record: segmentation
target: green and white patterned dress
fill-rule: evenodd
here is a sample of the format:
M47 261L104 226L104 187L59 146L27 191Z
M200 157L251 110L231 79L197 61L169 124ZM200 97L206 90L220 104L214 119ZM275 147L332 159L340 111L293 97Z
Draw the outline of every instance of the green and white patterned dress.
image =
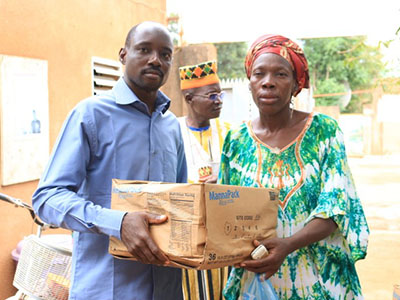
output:
M250 122L230 131L227 135L223 148L219 182L225 184L247 186L259 186L280 188L277 235L282 238L291 236L300 230L313 218L332 218L338 226L337 230L327 238L291 253L286 259L278 271L270 280L280 299L363 299L360 285L355 266L356 261L366 256L369 230L360 201L356 193L354 183L348 165L342 133L335 120L322 114L310 114L305 127L296 139L283 149L274 149L260 141L253 133ZM240 289L243 269L233 269L224 292L226 299L237 299Z

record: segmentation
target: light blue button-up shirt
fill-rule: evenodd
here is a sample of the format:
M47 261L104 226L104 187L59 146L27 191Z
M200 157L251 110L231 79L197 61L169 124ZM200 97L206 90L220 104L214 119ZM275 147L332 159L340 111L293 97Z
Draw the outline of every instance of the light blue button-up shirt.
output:
M158 267L137 262L115 259L108 252L109 236L120 238L121 223L125 212L110 210L111 194L111 182L112 178L186 183L187 177L186 162L179 124L174 115L168 111L170 101L163 93L158 92L155 111L150 115L147 106L139 100L121 78L110 92L84 100L75 107L66 120L53 150L50 160L32 200L35 211L44 221L73 231L73 250L72 283L69 299L84 300L181 299L181 269Z

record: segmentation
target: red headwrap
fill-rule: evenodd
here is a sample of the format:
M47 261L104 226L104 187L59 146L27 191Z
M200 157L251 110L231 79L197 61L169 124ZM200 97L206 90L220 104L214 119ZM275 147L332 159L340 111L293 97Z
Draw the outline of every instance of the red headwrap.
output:
M308 64L303 51L296 43L285 37L278 35L272 35L264 35L258 38L251 46L246 56L245 66L247 77L250 79L252 67L255 60L263 53L274 53L279 55L288 61L293 68L298 86L298 90L294 93L294 97L300 92L302 88L309 88L309 81Z

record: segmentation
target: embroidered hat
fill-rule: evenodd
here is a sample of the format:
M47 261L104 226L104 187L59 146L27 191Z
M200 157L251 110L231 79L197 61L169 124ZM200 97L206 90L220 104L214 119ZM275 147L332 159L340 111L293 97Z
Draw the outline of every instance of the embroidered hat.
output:
M186 89L195 88L216 83L219 83L219 79L217 75L217 61L210 61L204 62L196 65L186 66L180 67L179 69L181 88L182 90Z

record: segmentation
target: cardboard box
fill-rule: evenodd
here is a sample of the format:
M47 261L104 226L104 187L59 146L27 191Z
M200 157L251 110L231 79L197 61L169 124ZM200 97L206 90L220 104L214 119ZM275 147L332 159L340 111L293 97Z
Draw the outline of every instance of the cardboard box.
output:
M112 191L112 209L127 211L147 211L167 215L169 220L162 224L150 225L150 233L162 251L164 251L175 267L202 269L210 269L234 264L249 258L251 252L254 248L252 241L256 239L263 239L275 236L277 220L279 190L275 189L258 188L199 183L191 184L175 184L155 182L127 181L114 179ZM110 237L109 252L117 258L134 259L120 240Z

